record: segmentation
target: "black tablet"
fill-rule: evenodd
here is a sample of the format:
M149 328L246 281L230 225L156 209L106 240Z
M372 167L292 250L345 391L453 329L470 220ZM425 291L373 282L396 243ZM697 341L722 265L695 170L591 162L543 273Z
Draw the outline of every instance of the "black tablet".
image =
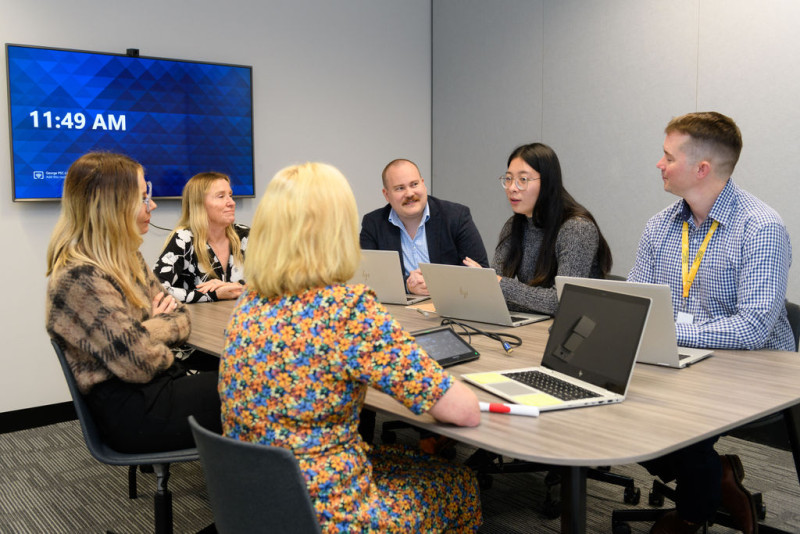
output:
M411 333L415 338L417 343L434 359L443 367L446 367L474 360L479 357L479 353L465 341L449 326L442 326L436 328L416 331Z

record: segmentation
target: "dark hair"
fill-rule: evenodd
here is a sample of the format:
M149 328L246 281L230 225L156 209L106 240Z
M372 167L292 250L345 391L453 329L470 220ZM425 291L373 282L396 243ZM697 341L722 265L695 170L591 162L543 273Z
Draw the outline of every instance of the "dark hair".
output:
M691 142L689 149L691 153L686 152L696 160L708 158L712 158L723 176L731 175L739 158L743 144L740 130L731 118L717 112L695 112L674 118L670 121L665 129L665 134L676 132L690 136Z
M575 217L582 217L592 222L597 228L599 239L597 255L599 266L604 277L610 270L612 265L611 251L594 218L588 210L576 201L563 187L561 167L557 156L553 149L543 143L534 143L516 147L508 158L507 165L511 164L512 160L520 158L540 174L540 190L532 215L534 225L543 229L544 234L541 248L537 259L533 278L528 281L528 285L549 287L553 285L558 268L555 247L559 230L565 221ZM503 266L503 276L516 277L523 255L523 237L528 218L522 214L514 214L510 232L500 243L510 243L508 258Z

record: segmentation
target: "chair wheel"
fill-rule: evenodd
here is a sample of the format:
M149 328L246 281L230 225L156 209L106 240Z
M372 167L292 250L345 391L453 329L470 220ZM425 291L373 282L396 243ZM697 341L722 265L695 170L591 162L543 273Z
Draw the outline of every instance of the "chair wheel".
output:
M482 473L478 473L477 478L480 490L482 491L491 489L493 482L493 478L490 474Z
M542 508L542 512L544 516L548 519L555 519L561 517L561 505L560 500L548 499L543 502Z
M641 490L636 487L626 487L624 491L624 503L634 505L638 505L640 501L641 497Z
M650 491L648 499L648 502L650 506L658 507L662 507L664 504L664 496L659 493Z
M614 522L612 525L612 530L613 534L631 534L631 528L629 524L625 522Z
M382 443L387 444L392 444L396 443L397 439L397 434L391 431L385 431L381 433L381 439Z

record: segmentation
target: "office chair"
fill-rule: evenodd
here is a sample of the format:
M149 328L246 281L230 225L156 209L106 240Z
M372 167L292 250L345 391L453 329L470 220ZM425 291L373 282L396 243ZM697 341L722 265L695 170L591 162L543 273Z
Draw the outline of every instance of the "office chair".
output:
M242 441L217 434L201 427L191 415L189 421L200 456L214 515L216 531L222 534L279 532L283 534L307 534L320 532L315 510L308 495L306 484L293 453L287 449Z
M107 446L103 441L86 403L78 388L73 374L58 342L50 339L62 368L75 408L81 427L84 440L91 455L100 462L110 465L128 466L128 482L129 498L133 499L137 497L137 466L151 466L156 475L156 491L154 498L155 534L169 534L173 532L172 496L167 486L169 475L169 465L173 463L198 460L198 452L195 448L172 451L149 453L120 453Z
M797 438L800 421L800 405L796 405L781 412L768 416L730 432L728 434L745 440L791 451L793 455L799 483L800 481L800 443ZM631 530L627 522L638 521L655 521L669 510L616 510L612 512L612 530L614 534L629 534ZM655 479L649 498L649 505L662 507L665 497L675 501L675 490ZM788 318L795 340L796 351L800 351L800 305L785 300L785 304ZM767 516L762 494L756 493L754 496L759 522ZM713 523L734 528L730 515L723 511L718 511ZM764 534L789 534L785 531L759 523L759 533Z

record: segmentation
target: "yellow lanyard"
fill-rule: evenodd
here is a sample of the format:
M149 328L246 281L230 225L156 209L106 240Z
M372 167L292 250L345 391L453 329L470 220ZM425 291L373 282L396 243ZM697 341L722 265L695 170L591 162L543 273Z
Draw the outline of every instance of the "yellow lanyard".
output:
M689 269L689 248L688 225L687 221L683 221L682 240L682 269L683 291L683 297L688 298L690 288L696 276L699 266L712 236L719 225L719 221L714 220L710 229L707 233L696 255L691 267L691 272Z

